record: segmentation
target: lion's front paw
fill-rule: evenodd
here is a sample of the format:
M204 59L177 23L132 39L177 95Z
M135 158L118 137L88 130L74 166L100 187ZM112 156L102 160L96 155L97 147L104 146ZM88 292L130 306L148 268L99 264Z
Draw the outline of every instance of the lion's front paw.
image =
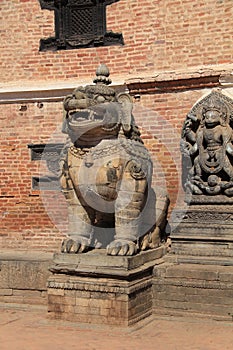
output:
M137 247L136 243L126 240L115 240L108 245L106 249L107 249L107 254L110 255L117 256L115 255L122 256L131 256L137 253L138 248Z
M90 245L90 239L88 239L85 237L77 237L75 240L70 238L66 239L62 242L61 251L63 253L81 253L85 252L89 249Z

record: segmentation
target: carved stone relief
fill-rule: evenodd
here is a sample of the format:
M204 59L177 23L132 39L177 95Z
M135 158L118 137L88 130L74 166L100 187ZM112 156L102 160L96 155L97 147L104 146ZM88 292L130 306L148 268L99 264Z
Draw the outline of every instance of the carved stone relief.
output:
M183 162L183 182L184 188L187 194L194 195L194 201L196 196L198 204L202 200L213 202L224 202L224 198L233 197L233 129L233 100L219 89L215 89L209 94L197 102L193 107L187 116L183 126L182 134L181 147Z

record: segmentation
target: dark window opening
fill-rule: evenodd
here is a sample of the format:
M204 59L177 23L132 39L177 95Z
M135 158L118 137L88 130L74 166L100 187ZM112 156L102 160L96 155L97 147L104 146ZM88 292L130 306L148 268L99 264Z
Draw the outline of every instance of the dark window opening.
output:
M47 39L41 39L40 44L40 51L83 48L88 47L116 45L118 44L124 45L122 33L115 33L106 29L106 6L118 1L120 0L39 0L42 9L54 10L55 16L55 37L45 38Z
M65 144L59 143L53 143L51 144L29 144L28 147L30 149L31 157L31 161L46 161L47 168L49 172L54 174L52 176L48 175L40 177L32 177L32 188L35 189L39 189L39 188L48 190L50 186L52 190L59 187L58 178L60 174L60 168L59 163L61 155L62 150Z
M32 179L32 190L43 191L59 191L61 190L58 179L59 178L51 176L37 177L33 176Z

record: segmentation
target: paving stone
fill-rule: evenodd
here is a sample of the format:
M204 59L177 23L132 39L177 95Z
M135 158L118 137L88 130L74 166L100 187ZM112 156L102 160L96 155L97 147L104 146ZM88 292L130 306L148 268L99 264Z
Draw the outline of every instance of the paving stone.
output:
M45 310L38 311L32 308L27 310L21 310L13 308L0 308L0 330L1 350L23 350L27 349L42 350L48 348L52 350L76 349L85 350L129 350L133 349L138 350L144 349L149 350L226 350L233 350L233 321L224 322L192 317L172 317L162 316L151 318L149 323L141 323L137 328L131 327L125 328L124 324L120 324L116 327L111 326L111 317L109 317L109 325L93 325L81 323L84 315L76 315L76 318L80 317L79 322L49 319ZM92 316L97 324L100 316L94 315ZM86 319L87 323L91 319ZM67 317L69 320L70 312Z

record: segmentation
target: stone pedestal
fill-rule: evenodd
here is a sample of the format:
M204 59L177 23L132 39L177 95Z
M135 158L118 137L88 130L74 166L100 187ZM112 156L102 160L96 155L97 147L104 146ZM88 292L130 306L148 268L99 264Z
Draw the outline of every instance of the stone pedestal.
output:
M53 274L48 280L48 310L52 318L81 322L86 323L130 326L152 314L152 288L153 270L154 266L163 263L163 257L166 252L166 247L161 247L129 257L113 256L107 256L105 250L94 250L84 254L55 254L50 270Z
M169 256L169 262L155 268L154 285L154 313L157 317L161 315L195 317L209 318L217 320L224 320L232 323L233 313L233 259L228 259L232 266L223 266L217 263L217 259L201 257L203 261L196 262L194 256L187 257L180 255Z
M171 242L171 252L166 259L166 264L155 269L154 288L154 313L158 315L174 315L206 317L222 320L232 321L233 307L232 303L233 289L233 207L228 203L210 203L211 198L208 198L209 203L197 203L199 198L194 198L196 203L191 203L188 208L174 211L171 220L172 225ZM218 198L212 200L216 202Z
M195 204L184 210L177 210L173 213L172 222L172 252L179 255L189 255L203 260L203 257L216 258L220 263L226 261L226 263L233 260L233 207L229 205L219 204L215 205L207 204Z

